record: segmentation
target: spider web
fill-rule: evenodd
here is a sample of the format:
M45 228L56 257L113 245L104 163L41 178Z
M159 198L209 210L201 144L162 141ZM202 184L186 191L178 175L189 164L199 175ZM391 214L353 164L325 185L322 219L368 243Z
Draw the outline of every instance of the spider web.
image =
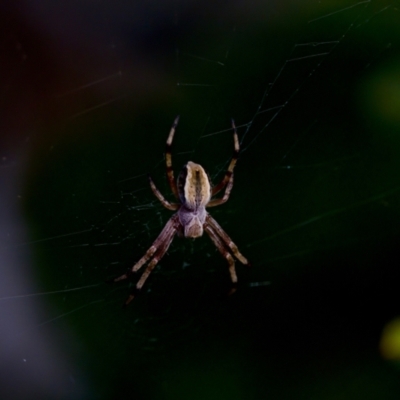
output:
M395 372L384 370L374 358L383 324L398 314L392 270L399 228L398 137L399 117L399 5L397 1L344 1L333 3L232 4L224 10L211 4L169 3L148 6L92 4L26 4L21 10L4 6L2 106L4 110L2 148L2 278L0 286L3 346L1 387L5 398L28 397L34 388L50 398L110 398L128 388L134 398L205 398L211 389L221 398L260 398L260 393L281 398L298 396L324 398L331 393L354 398L352 383L359 380L363 394L378 393L383 396L400 393ZM181 117L172 148L175 175L188 159L204 165L214 183L221 179L234 149L229 119L235 118L242 150L235 171L235 184L229 202L210 211L254 266L250 270L237 263L239 290L234 296L226 297L230 282L227 265L207 237L194 241L176 238L136 300L125 310L120 309L129 292L129 283L107 286L104 281L121 274L142 256L171 216L152 195L146 176L149 171L164 196L173 199L165 179L164 146L172 122L178 112ZM26 383L26 389L15 389L14 375ZM291 383L282 394L282 375ZM194 385L203 388L193 395Z

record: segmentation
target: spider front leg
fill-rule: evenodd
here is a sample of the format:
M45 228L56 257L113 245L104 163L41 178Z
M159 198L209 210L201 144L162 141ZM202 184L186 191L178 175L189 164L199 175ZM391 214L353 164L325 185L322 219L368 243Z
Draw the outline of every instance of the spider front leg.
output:
M170 131L168 138L167 138L165 154L166 164L167 178L171 189L176 198L179 199L177 184L174 178L174 173L172 167L172 154L171 156L172 142L174 137L175 131L179 121L179 117L178 115L175 119Z
M226 186L230 180L231 177L233 173L234 168L236 164L240 149L238 137L235 124L233 118L232 121L232 126L234 133L234 152L231 160L227 170L224 177L221 182L217 185L213 187L212 192L212 197L216 194Z
M176 210L179 208L179 204L175 203L172 203L168 202L157 188L154 183L150 175L148 175L149 180L151 188L154 194L162 204L164 207L170 210Z
M230 177L228 184L226 187L224 194L222 198L214 199L208 202L206 206L207 208L212 207L218 206L225 203L229 198L233 185L233 173Z

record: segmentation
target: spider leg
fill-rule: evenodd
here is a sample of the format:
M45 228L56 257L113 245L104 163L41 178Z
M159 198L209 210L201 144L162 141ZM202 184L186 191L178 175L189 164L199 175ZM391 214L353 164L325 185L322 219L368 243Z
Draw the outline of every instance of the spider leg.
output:
M212 192L212 197L225 187L228 183L232 175L234 167L235 167L239 153L239 149L240 149L238 137L235 124L233 118L232 120L232 126L234 133L234 152L231 160L227 170L224 177L221 182L217 185L213 187Z
M156 253L156 258L157 254L157 250L164 247L164 243L168 242L168 247L169 246L176 232L179 228L180 224L178 215L174 214L167 223L157 238L150 247L142 258L130 269L124 274L110 281L113 282L118 282L130 278L131 274L136 272ZM168 249L167 247L164 252Z
M233 175L232 173L230 177L224 193L223 198L213 199L207 203L206 207L213 207L218 206L225 203L229 198L233 185Z
M165 254L169 247L172 242L176 232L176 229L169 231L167 238L165 237L163 242L156 252L154 256L150 262L147 266L140 278L135 287L131 292L126 301L124 305L127 306L134 298L143 286L145 282L154 268Z
M175 131L179 121L179 117L178 115L175 119L170 131L168 138L167 138L165 154L166 164L167 179L169 183L171 189L176 198L179 199L177 184L174 178L174 173L172 167L172 158L171 154L172 142L174 137Z
M233 254L242 264L250 266L249 261L239 252L238 248L228 235L223 229L217 222L214 218L212 218L210 214L207 214L205 223L204 227L210 226L212 229L218 236L227 247L231 250Z
M176 210L179 208L179 204L175 203L172 203L168 202L157 188L154 183L150 175L148 176L151 188L154 194L162 204L164 207L170 210Z
M205 230L208 234L215 245L222 255L227 261L229 265L229 270L232 283L235 285L237 284L237 276L235 268L235 261L231 254L228 251L225 245L222 240L213 229L210 225L207 224L203 226ZM232 292L231 290L231 294L235 291L234 287Z

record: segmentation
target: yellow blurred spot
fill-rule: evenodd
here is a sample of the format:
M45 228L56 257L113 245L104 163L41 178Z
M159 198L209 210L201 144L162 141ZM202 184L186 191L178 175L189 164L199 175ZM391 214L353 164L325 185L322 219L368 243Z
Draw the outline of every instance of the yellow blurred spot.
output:
M383 330L380 342L380 348L381 354L384 358L392 360L400 360L400 317L399 317L386 324Z
M362 80L358 94L361 107L361 112L368 118L373 118L378 122L382 122L398 127L400 123L400 58L388 64L380 66L372 71Z
M386 73L386 75L380 77L377 82L373 94L375 97L376 112L380 114L385 120L397 123L400 123L400 75L398 69L396 72L392 71Z

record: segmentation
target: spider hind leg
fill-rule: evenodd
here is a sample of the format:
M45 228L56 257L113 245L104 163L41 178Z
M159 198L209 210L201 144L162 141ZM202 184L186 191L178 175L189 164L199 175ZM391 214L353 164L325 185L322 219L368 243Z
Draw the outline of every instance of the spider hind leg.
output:
M237 280L238 282L235 266L235 261L225 245L217 234L210 225L206 225L205 228L206 231L217 248L222 255L227 261L231 280L231 288L229 294L233 294L236 290L237 286Z
M160 260L165 254L169 247L173 239L174 235L173 235L167 239L159 249L142 274L139 280L131 291L124 305L127 306L136 296L139 293L145 282L153 270Z
M211 227L211 229L215 234L223 245L229 248L235 257L243 264L249 266L251 265L249 261L241 254L238 248L234 242L233 242L229 236L217 222L214 218L212 218L210 214L207 214L206 221L205 225Z
M135 286L131 291L124 305L127 306L136 296L154 268L167 251L176 233L180 227L179 216L175 213L166 224L164 228L152 245L141 259L126 273L112 280L114 282L118 282L122 280L128 279L133 275L146 263L150 260L150 261Z

